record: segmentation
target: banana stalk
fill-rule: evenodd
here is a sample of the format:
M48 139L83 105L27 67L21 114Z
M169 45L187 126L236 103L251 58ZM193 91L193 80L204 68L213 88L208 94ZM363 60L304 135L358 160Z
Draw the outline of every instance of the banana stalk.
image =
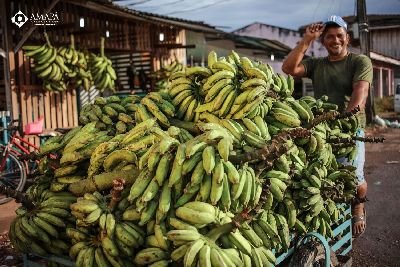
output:
M2 184L0 184L0 193L5 195L8 197L14 198L17 203L20 203L29 210L31 210L35 208L35 203L28 199L28 198L25 194L19 191L13 189Z
M139 174L139 170L135 169L132 169L127 171L117 171L106 173L102 173L93 177L93 178L81 180L77 182L70 184L68 190L77 196L81 196L85 193L91 193L97 191L101 191L109 189L113 186L113 182L116 178L120 178L124 177L127 185L132 184L135 180L138 174Z
M358 105L357 107L350 111L347 111L340 113L336 111L331 111L323 114L316 117L310 122L306 128L308 129L312 129L313 128L317 125L325 121L331 121L339 119L346 118L350 117L356 114L360 111L360 107Z
M264 161L269 159L270 160L274 160L278 158L282 155L286 153L289 149L286 144L286 142L289 138L306 137L310 135L309 131L305 129L293 129L286 131L276 135L274 137L270 142L270 143L266 145L262 148L241 154L237 155L230 155L229 160L234 164L241 165L247 162L256 160L260 160Z

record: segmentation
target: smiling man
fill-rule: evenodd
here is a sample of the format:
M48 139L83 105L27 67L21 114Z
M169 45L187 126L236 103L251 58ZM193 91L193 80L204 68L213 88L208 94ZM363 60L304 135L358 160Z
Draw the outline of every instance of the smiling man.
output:
M365 112L364 110L369 88L372 82L372 74L373 70L371 61L367 56L354 54L348 51L349 37L346 23L340 16L332 16L323 24L313 24L307 27L303 39L299 43L289 54L283 63L282 70L287 74L298 77L307 77L312 79L315 97L319 98L323 95L329 96L329 101L338 105L340 110L352 110L359 105L362 111L357 115L361 126L357 133L358 136L364 136L365 118ZM365 231L366 225L366 215L364 207L364 203L366 200L367 184L364 178L364 170L365 152L364 143L357 142L357 151L355 159L350 161L346 159L338 159L338 161L347 164L352 164L357 168L356 172L358 180L357 196L353 203L353 236L357 237ZM305 53L312 43L319 38L328 53L327 57L303 59ZM350 97L350 101L346 103L346 96Z

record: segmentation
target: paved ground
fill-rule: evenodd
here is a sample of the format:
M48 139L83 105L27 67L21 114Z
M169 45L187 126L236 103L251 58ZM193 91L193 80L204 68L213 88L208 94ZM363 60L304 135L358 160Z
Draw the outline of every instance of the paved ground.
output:
M14 211L21 205L14 202L15 201L11 201L5 204L1 205L0 206L0 234L2 234L6 232L8 232L10 221L16 216Z
M368 197L370 201L366 204L367 216L367 229L363 236L354 242L353 261L353 266L357 267L376 266L400 266L400 214L398 210L400 206L399 196L400 192L400 129L388 129L379 131L370 131L366 134L377 136L384 136L387 140L382 144L367 144L366 149L366 159L365 172L368 185Z

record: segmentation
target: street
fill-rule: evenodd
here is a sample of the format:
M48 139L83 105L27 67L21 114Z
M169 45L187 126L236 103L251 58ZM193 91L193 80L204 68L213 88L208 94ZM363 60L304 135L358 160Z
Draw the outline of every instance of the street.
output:
M365 173L368 184L368 196L369 201L366 206L367 214L367 230L358 240L354 241L353 248L353 266L357 267L374 266L399 266L400 256L400 214L397 210L400 204L398 195L400 187L400 129L385 129L378 131L367 131L367 136L382 136L386 139L384 144L367 144L366 149L366 158Z

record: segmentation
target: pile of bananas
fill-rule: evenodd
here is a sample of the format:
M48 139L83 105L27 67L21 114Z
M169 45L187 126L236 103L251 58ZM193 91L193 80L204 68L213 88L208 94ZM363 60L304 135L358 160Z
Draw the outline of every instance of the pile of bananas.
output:
M43 81L43 87L45 90L57 92L66 90L68 85L72 84L76 87L81 86L88 92L94 84L98 90L103 91L106 89L115 90L115 85L116 75L115 71L112 67L112 63L108 58L104 56L104 38L101 39L101 56L93 54L89 55L76 49L75 50L74 38L71 34L71 45L68 47L61 47L57 48L51 45L47 34L45 32L46 44L41 46L33 45L22 46L26 56L33 58L34 63L33 70Z
M316 99L307 96L297 100L292 97L294 79L273 73L271 66L239 56L234 52L226 59L220 58L212 51L209 57L209 68L190 67L172 72L168 92L152 92L142 98L136 96L99 98L81 109L80 121L82 125L61 136L51 138L41 146L40 179L31 188L44 184L54 194L72 194L79 197L70 206L68 224L64 232L72 245L66 251L78 265L147 266L221 266L272 266L275 262L276 256L290 249L293 236L315 231L326 237L332 237L332 227L346 218L336 204L350 201L354 197L356 186L355 168L336 163L337 157L354 155L354 143L342 141L353 137L358 127L357 118L352 113L345 116L336 112L337 107L329 102L327 98ZM12 241L24 252L19 236L21 232L12 226ZM122 179L126 182L116 195L115 183ZM37 212L27 208L28 222ZM53 253L44 245L41 252Z

